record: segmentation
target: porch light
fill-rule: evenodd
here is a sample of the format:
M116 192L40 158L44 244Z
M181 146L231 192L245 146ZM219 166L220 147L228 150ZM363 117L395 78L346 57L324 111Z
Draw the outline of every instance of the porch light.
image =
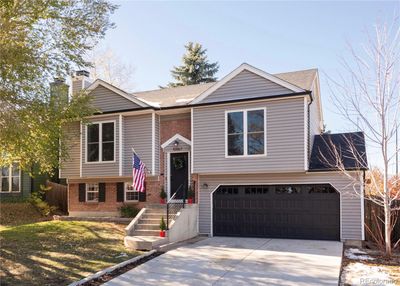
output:
M174 143L174 147L177 147L179 145L179 141L177 140L175 140Z

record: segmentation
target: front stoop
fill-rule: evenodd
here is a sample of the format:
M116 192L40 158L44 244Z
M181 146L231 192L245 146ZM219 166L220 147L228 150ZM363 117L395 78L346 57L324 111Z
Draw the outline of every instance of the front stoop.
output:
M164 238L157 236L126 236L124 239L124 243L127 248L138 250L151 250L159 246L164 245L168 243L168 238Z
M126 247L131 249L138 250L151 250L161 245L167 244L169 241L167 237L163 238L159 236L160 231L159 229L159 225L162 217L164 217L165 222L167 223L166 204L148 204L146 208L137 215L132 222L134 222L132 227L127 232L128 235L124 238L124 243ZM176 213L172 213L174 214L170 214L170 218L175 217Z

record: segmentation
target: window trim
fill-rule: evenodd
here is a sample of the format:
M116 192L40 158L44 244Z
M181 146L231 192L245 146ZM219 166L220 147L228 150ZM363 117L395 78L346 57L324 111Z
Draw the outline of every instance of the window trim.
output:
M19 186L18 191L12 191L12 178L17 176L13 176L12 173L13 170L11 169L13 168L11 164L9 167L9 173L8 177L9 181L9 190L7 191L2 191L2 178L6 178L1 175L1 173L0 174L0 194L3 193L21 193L21 191L22 185L21 187L22 179L22 172L19 166L19 172L18 176L19 180ZM1 168L0 167L0 172L1 172Z
M99 183L86 183L85 186L85 202L88 203L99 203ZM95 191L88 191L89 184L90 185L97 185L97 194L98 192L97 200L88 200L88 192L95 193Z
M84 155L85 159L85 164L99 164L116 163L116 155L117 157L116 151L117 139L116 135L116 131L117 127L116 120L106 120L104 121L100 121L92 122L89 124L85 124L85 153ZM103 129L102 127L103 123L113 123L114 125L114 160L112 161L103 161L102 151L103 149L102 131ZM92 125L91 124L99 124L99 160L97 161L88 161L88 125Z
M130 203L133 202L139 202L139 191L136 190L136 189L133 191L130 190L129 192L134 192L138 193L138 199L136 200L127 200L127 184L131 184L128 182L124 182L124 202Z
M225 158L249 158L266 157L267 155L267 114L266 109L265 105L264 107L258 107L241 109L229 110L225 110L225 135L224 133L225 139ZM248 125L247 127L248 119L248 111L254 111L258 110L264 110L264 154L248 154ZM228 113L243 112L243 146L244 150L243 155L228 155Z

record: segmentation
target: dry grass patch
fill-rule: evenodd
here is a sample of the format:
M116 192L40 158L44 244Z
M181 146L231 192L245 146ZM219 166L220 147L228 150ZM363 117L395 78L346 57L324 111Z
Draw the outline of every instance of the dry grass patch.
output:
M138 252L129 251L123 246L124 230L125 226L111 223L87 222L50 221L9 227L0 231L1 254L0 261L0 278L3 285L65 285L102 269L138 255ZM125 253L128 255L120 255Z

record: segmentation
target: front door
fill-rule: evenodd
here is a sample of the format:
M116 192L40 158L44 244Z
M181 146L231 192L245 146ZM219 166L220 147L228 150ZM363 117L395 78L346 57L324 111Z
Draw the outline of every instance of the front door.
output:
M188 152L181 153L170 153L170 180L169 199L178 191L175 197L177 199L182 199L183 195L187 190L188 184L188 173L189 169Z

